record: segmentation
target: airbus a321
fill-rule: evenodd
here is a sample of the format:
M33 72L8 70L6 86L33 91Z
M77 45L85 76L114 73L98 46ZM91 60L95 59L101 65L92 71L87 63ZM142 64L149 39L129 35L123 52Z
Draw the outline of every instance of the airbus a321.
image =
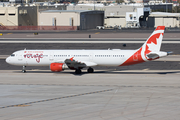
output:
M80 74L82 68L88 68L87 71L89 73L93 73L94 71L92 67L95 66L123 66L136 64L157 59L168 55L168 52L166 52L160 51L162 41L164 32L165 26L158 26L143 45L139 49L133 50L110 49L104 50L25 50L21 50L17 51L12 54L7 58L6 57L6 62L12 65L23 66L22 72L26 72L26 66L50 66L51 71L55 72L59 72L64 70L67 69L75 70L75 74Z

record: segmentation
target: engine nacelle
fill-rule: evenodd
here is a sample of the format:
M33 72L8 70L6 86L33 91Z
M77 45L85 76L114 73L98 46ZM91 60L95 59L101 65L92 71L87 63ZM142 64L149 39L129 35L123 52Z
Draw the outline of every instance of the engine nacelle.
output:
M50 66L51 71L55 72L59 72L64 70L66 68L66 64L62 63L51 63Z

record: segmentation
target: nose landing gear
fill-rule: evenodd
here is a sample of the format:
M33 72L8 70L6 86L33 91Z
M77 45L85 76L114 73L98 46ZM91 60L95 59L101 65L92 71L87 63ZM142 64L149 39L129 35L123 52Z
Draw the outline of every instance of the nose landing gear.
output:
M26 66L23 66L22 72L25 73L26 73Z

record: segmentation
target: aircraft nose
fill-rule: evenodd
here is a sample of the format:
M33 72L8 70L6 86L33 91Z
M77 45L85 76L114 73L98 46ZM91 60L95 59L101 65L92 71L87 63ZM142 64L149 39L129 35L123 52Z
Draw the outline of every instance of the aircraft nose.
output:
M7 62L5 63L10 63L10 58L8 56L5 61Z

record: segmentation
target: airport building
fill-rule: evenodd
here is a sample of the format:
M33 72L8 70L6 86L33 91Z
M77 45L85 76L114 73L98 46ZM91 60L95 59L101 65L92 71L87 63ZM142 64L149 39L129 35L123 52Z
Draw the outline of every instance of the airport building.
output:
M67 6L67 10L95 10L104 11L105 17L107 16L122 15L126 15L126 12L132 12L136 11L137 8L143 8L143 5L139 4L135 4L123 5L124 4L120 5L116 5L112 4L112 5L105 6L102 4L79 4L75 5L71 5Z
M37 23L37 7L35 6L11 6L7 7L0 7L0 25L3 26L13 26L11 27L16 26L35 26L39 25Z
M105 24L107 27L122 26L120 27L132 28L132 27L134 28L145 27L147 26L146 19L147 19L149 15L151 10L150 9L149 7L145 8L137 8L135 12L126 12L126 15L122 15L108 16L105 18Z
M159 3L161 4L157 3L153 3L153 2L149 4L144 4L144 7L150 7L151 11L154 12L158 11L159 12L172 12L173 6L173 4L171 3Z
M104 11L94 11L76 10L49 10L45 11L39 12L38 26L40 26L43 28L41 29L46 29L46 27L50 26L54 26L53 29L66 30L66 29L77 30L95 29L97 25L98 26L103 26L104 24Z
M166 27L180 27L180 13L172 13L156 12L152 12L149 16L147 22L147 26L150 27L156 27L160 25L162 25Z
M143 15L138 18L137 15L138 14L133 14L130 12L129 12L125 15L111 16L107 16L105 19L105 26L111 28L117 26L119 26L127 28L131 28L146 27L156 27L160 25L167 27L180 27L180 13L173 13L157 12L152 12L148 15L146 14L145 16Z
M91 6L85 5L74 5L66 6L68 5L42 6L33 6L27 4L23 6L19 5L13 6L14 5L2 6L0 8L0 29L8 30L9 29L21 29L26 30L30 29L45 30L79 30L94 29L98 26L102 26L109 27L119 26L128 28L149 27L155 27L159 25L163 25L167 27L180 27L180 18L179 20L180 14L178 13L151 12L153 10L148 7L144 7L140 5L124 5L106 6L99 4L94 6L91 3Z

